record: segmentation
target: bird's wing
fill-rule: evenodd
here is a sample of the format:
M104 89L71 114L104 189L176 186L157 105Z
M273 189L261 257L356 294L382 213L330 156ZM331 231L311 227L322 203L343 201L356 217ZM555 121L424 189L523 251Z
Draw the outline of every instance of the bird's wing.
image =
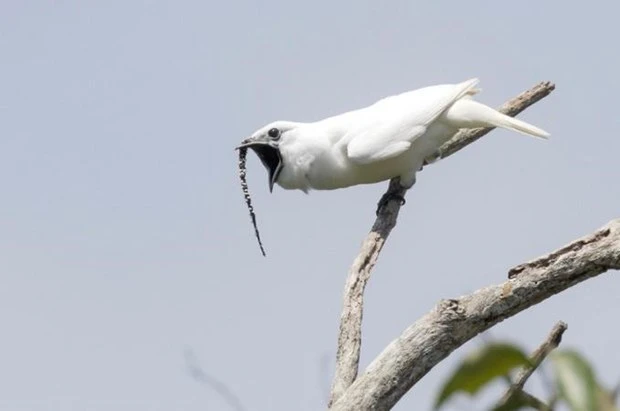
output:
M350 125L345 137L348 158L356 164L367 164L388 159L400 155L410 148L412 143L426 132L428 126L444 111L456 101L466 95L475 93L478 79L472 79L458 84L427 87L387 98L379 101L373 105L359 111L358 121Z

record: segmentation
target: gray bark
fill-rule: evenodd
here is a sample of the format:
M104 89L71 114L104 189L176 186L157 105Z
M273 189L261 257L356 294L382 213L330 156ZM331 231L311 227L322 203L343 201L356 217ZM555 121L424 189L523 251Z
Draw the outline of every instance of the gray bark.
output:
M508 273L509 279L500 284L487 287L465 296L453 299L440 301L432 310L409 327L380 354L331 407L332 411L389 410L418 381L431 369L456 349L475 336L502 321L576 284L599 275L611 269L620 269L620 219L616 219L592 234L575 241L562 248L511 269Z

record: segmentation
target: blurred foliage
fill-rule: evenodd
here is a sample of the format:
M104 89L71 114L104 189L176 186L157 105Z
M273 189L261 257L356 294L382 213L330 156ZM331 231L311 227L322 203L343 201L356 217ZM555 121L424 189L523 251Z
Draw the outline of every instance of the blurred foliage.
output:
M440 407L454 394L460 392L474 395L487 385L498 378L504 377L512 370L516 368L529 365L529 361L527 355L518 347L514 345L505 343L491 343L479 348L464 359L451 376L444 384L435 403L435 410Z
M491 407L491 411L541 410L567 409L571 411L620 411L617 401L617 390L611 390L602 385L595 375L594 368L584 356L575 350L565 349L557 349L548 357L553 375L553 384L545 394L546 398L538 399L521 390L515 393L506 404ZM498 381L505 382L507 391L514 373L524 367L530 367L530 362L526 353L516 344L491 342L484 345L465 357L446 380L439 391L435 403L435 410L439 409L457 393L466 394L473 397L490 384Z

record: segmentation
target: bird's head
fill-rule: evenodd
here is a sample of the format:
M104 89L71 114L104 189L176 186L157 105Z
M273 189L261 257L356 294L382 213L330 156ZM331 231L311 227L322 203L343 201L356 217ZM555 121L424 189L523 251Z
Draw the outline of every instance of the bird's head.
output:
M245 148L251 148L257 155L268 172L269 186L271 192L275 183L284 165L280 148L281 144L286 144L288 135L287 134L297 126L297 123L282 121L276 121L265 126L256 131L252 136L242 141L236 149Z

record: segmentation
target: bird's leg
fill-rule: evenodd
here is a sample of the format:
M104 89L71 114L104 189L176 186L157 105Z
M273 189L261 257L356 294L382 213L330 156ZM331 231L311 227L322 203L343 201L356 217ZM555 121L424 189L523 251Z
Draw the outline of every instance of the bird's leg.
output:
M399 178L391 181L387 192L383 194L381 198L377 204L376 215L380 214L384 207L386 207L389 202L393 200L399 201L401 206L406 203L404 196L406 192L407 188L403 187L400 183Z

